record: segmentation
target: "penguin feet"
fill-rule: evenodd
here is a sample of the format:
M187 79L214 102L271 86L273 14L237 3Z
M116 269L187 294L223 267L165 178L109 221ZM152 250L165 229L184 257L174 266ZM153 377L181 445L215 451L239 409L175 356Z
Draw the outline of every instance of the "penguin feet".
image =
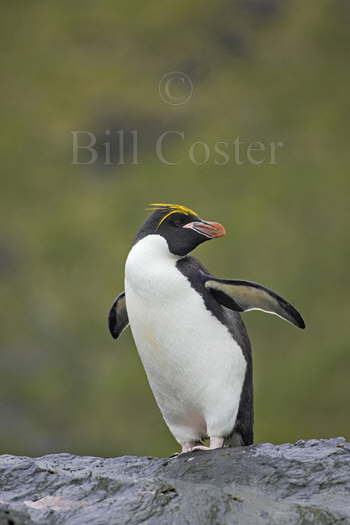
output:
M219 448L222 448L224 445L224 438L218 437L211 437L210 440L210 445L209 447L202 445L198 444L198 441L189 441L182 443L182 449L180 453L178 454L183 454L197 450L211 450ZM171 457L175 456L175 454L172 456Z
M196 443L198 443L199 442L192 441L188 441L183 443L182 442L182 447L181 454L187 453L192 451L195 447Z
M218 437L211 437L210 440L210 445L209 447L201 445L197 445L192 448L192 451L197 450L211 450L219 448L222 448L224 444L224 438Z

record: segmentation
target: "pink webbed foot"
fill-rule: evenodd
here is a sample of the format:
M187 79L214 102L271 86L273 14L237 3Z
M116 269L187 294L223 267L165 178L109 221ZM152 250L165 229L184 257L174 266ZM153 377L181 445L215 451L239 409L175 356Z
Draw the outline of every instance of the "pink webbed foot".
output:
M209 447L202 445L196 445L198 446L194 446L192 449L192 451L199 450L210 450L210 447Z
M185 442L182 445L182 449L180 453L181 454L187 453L190 452L197 450L205 450L203 451L211 450L219 448L222 448L224 444L224 438L218 437L211 437L210 440L210 445L209 447L202 445L198 444L198 442L191 441Z
M195 442L193 441L187 441L189 442L184 442L182 445L182 449L180 454L182 454L190 452L194 449L195 445Z

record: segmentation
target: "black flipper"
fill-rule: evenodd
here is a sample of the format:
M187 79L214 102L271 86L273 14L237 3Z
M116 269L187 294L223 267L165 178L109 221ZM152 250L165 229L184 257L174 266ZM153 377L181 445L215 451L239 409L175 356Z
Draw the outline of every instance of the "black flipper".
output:
M205 276L205 286L220 304L232 310L240 312L254 310L261 310L268 313L275 314L300 328L305 329L305 324L303 318L297 310L287 301L279 295L263 286L253 282L238 280L228 280L220 279L210 276Z
M126 306L125 292L122 292L115 300L109 312L108 321L108 326L111 334L114 339L117 339L124 329L128 326L129 322L128 317Z
M253 384L252 377L253 373L252 364L251 348L247 332L239 312L255 308L261 308L261 303L257 306L252 305L252 297L248 303L244 299L244 295L238 293L238 287L241 286L249 289L261 290L269 297L271 302L276 301L277 312L269 305L268 311L280 315L303 329L305 325L299 313L285 300L273 292L257 284L245 281L235 281L219 279L211 275L199 261L190 255L177 261L177 267L188 279L191 285L202 297L206 308L221 322L227 327L234 338L242 349L247 365L246 373L241 395L238 414L230 435L226 436L225 443L230 446L249 445L253 443L253 422L254 418L253 403ZM218 285L221 284L231 286L230 293ZM232 292L236 286L236 293ZM256 292L257 297L260 294Z

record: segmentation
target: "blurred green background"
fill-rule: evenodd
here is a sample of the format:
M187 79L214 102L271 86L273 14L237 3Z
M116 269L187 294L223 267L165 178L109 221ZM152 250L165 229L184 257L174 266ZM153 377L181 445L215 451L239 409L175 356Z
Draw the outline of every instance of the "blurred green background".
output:
M0 263L2 298L1 329L0 452L33 455L62 451L93 455L167 455L178 449L156 406L128 330L116 343L106 330L106 316L112 300L123 288L124 262L149 202L178 202L197 210L202 217L224 223L229 234L223 239L203 245L195 253L216 276L254 280L279 292L302 310L308 330L301 331L275 317L256 312L243 315L253 343L255 374L256 441L286 442L304 438L349 435L349 260L349 43L350 3L344 0L290 1L265 0L149 2L62 1L2 3L1 29L3 48L1 56L2 156ZM215 164L214 144L218 141L232 142L238 137L246 142L281 143L275 164L236 163L232 153L227 165ZM138 130L138 164L118 164L118 149L113 150L113 164L107 167L102 156L105 129L126 131L125 158L131 158L130 130ZM194 85L191 99L180 105L167 104L158 93L161 77L172 71L184 72ZM91 165L72 165L72 130L88 130L97 137L99 160ZM166 144L166 158L183 160L174 166L161 162L154 149L157 138L166 130L185 132L183 142L173 135ZM212 154L207 162L197 166L186 153L196 140L206 141ZM186 86L176 81L170 87L179 98Z

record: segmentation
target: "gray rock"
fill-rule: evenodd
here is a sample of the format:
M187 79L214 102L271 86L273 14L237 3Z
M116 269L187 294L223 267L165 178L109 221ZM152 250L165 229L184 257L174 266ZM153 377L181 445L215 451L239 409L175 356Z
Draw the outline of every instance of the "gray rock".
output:
M343 437L325 440L312 440L280 445L263 444L233 449L224 449L207 452L198 451L171 458L131 457L108 458L80 457L67 454L53 454L35 459L8 455L0 456L0 525L49 525L58 524L81 525L121 525L125 524L180 525L249 525L307 525L350 524L350 445Z

